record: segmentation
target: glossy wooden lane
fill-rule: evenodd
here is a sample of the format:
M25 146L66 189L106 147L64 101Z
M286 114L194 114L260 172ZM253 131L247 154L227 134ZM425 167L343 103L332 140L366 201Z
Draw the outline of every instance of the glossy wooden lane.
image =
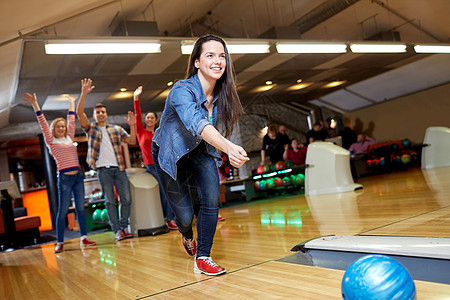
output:
M0 254L0 274L2 281L0 288L0 299L123 299L156 298L171 299L183 297L187 299L196 298L196 293L218 299L247 298L252 299L295 298L301 294L306 299L340 299L340 282L344 271L323 269L280 262L275 260L292 255L291 248L302 241L328 234L343 235L374 234L448 237L449 230L442 229L448 219L450 203L450 185L443 183L450 182L450 168L440 168L431 172L413 169L407 171L364 178L358 181L365 187L362 191L306 197L300 194L256 201L225 207L220 210L227 220L218 224L212 254L214 261L228 269L229 273L216 279L193 273L193 260L187 257L181 247L179 232L171 232L160 236L135 238L116 243L111 232L90 236L99 246L89 249L79 249L78 239L65 242L65 251L57 255L53 253L54 243ZM437 295L450 297L450 286L418 282L418 299L432 299Z

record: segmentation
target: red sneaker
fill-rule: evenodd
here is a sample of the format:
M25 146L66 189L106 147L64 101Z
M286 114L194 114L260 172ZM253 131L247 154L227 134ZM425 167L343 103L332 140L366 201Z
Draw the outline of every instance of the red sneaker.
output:
M217 221L219 222L224 221L227 219L219 214L218 216L218 220Z
M169 221L167 223L167 227L171 230L177 230L178 228L174 220Z
M185 251L189 256L194 257L196 254L196 246L197 248L196 240L194 239L188 239L183 236L181 238L183 247Z
M92 241L87 237L83 238L81 238L80 241L80 247L88 247L96 245L97 244L93 241Z
M212 261L211 257L201 256L203 257L196 258L194 264L194 273L201 273L212 276L220 275L226 273L226 270L215 263Z
M57 243L54 250L55 253L59 253L63 251L63 248L64 244L59 242L57 242Z
M115 236L115 240L118 241L125 239L124 234L123 236L123 232L124 231L120 230L116 232Z
M122 233L124 238L127 239L127 238L131 238L134 236L130 233L129 233L125 228L121 230Z

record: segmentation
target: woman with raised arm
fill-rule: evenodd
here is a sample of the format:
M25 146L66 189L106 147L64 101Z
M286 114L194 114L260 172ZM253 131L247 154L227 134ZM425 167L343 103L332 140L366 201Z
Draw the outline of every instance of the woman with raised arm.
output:
M156 131L153 140L153 158L161 182L176 217L176 223L182 236L182 244L187 254L194 257L194 272L209 275L219 275L225 273L225 269L214 263L210 255L218 219L219 201L219 178L217 167L221 161L217 148L227 154L231 165L237 168L241 167L248 159L247 154L244 149L225 138L231 134L239 116L243 111L236 89L231 61L225 42L219 37L208 35L200 38L196 41L188 63L186 79L177 82L171 90L166 100L159 127ZM195 213L197 217L197 243L194 237L192 226ZM225 130L225 137L214 127L219 124Z
M58 253L63 251L64 239L65 222L70 203L71 195L74 199L76 216L79 224L81 237L80 242L81 247L95 246L95 242L91 241L87 236L86 219L84 207L85 195L84 184L84 180L79 163L77 151L77 146L72 142L75 134L75 98L69 96L69 110L67 116L67 121L63 118L56 118L49 126L42 111L41 111L35 94L26 93L24 96L26 102L28 102L33 106L44 137L45 142L56 162L58 173L57 179L58 191L58 207L56 227L57 241L54 251Z
M146 166L147 172L154 176L157 181L159 182L159 178L154 165L151 146L152 146L152 141L158 120L157 114L154 112L148 112L145 117L145 129L143 125L140 101L139 97L142 93L142 86L140 86L135 90L133 100L134 98L135 122L135 126L136 134L143 158L144 164ZM163 213L167 223L167 227L172 230L178 229L175 223L173 212L168 202L161 184L159 184L161 204L163 209Z

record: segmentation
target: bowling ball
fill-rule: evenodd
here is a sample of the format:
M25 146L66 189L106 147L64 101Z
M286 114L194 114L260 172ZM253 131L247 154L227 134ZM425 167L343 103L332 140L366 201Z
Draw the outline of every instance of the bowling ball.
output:
M266 185L267 189L274 189L276 186L276 184L274 180L273 179L269 179L268 181L267 179Z
M378 167L379 163L379 159L375 158L372 160L372 166L374 167Z
M103 222L107 222L109 221L109 217L107 211L107 209L106 208L102 210L101 215L101 221Z
M263 167L264 173L271 171L270 170L270 166L268 165L264 165L264 169Z
M254 187L255 191L257 191L261 190L260 185L260 181L255 181L254 183Z
M274 181L276 185L276 187L278 187L282 186L282 179L278 177L277 176L274 180Z
M94 210L94 211L92 215L92 218L94 222L102 222L101 213L102 213L102 209L98 209Z
M276 167L275 164L270 164L269 166L269 170L272 172L276 171Z
M401 162L404 164L409 164L411 161L411 156L408 154L403 154L401 157Z
M397 154L394 158L394 163L399 164L402 162L401 159L402 158L398 155Z
M412 161L417 161L418 159L418 154L415 152L411 152L411 155L410 153Z
M413 279L405 267L395 260L389 257L382 255L368 255L360 258L353 262L347 269L342 280L341 288L343 299L351 300L356 299L396 299L409 300L416 299L416 291Z
M295 181L296 181L297 185L302 185L304 184L304 180L305 178L304 174L297 174Z
M397 150L399 149L399 145L397 143L393 143L391 146L392 150L396 151Z
M261 180L260 183L260 189L262 190L266 190L266 180Z
M275 165L276 170L281 170L286 168L286 163L283 161L278 161Z
M411 141L408 139L406 138L402 140L402 146L406 148L410 147L411 145Z
M263 167L262 165L258 167L256 172L258 173L256 174L260 174L264 173L264 165Z
M373 167L372 166L372 160L368 159L370 160L366 160L366 166L369 168Z
M290 177L286 176L284 178L283 176L282 182L283 186L289 186L291 184L291 180Z
M384 166L386 162L384 157L381 157L379 160L379 166Z
M289 160L287 160L285 161L286 167L288 167L289 168L294 166L293 162Z

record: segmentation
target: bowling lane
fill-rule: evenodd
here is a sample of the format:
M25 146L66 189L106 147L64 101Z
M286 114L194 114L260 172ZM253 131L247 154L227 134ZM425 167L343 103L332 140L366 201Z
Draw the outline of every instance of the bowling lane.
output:
M432 237L441 237L450 238L450 206L436 210L403 220L372 230L362 233L365 235L377 235L400 236L409 236Z
M325 299L342 299L341 292L341 282L344 274L344 270L338 270L273 261L269 261L258 265L233 271L224 276L201 281L174 289L158 295L153 295L151 299L176 299L190 295L196 295L196 298L225 299ZM416 291L419 299L443 299L443 295L450 295L450 285L441 284L415 280Z

